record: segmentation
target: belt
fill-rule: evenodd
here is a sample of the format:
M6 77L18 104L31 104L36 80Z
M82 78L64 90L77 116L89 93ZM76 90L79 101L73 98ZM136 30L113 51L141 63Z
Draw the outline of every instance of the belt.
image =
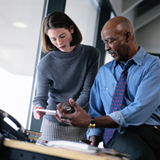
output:
M154 128L158 129L160 132L160 126L154 126Z

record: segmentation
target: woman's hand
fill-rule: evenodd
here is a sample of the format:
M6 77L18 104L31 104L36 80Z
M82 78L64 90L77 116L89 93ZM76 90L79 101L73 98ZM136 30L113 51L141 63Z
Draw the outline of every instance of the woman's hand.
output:
M41 112L36 110L37 109L45 109L43 107L39 106L37 108L36 106L33 110L33 112L34 118L39 120L40 119L45 115L45 112Z

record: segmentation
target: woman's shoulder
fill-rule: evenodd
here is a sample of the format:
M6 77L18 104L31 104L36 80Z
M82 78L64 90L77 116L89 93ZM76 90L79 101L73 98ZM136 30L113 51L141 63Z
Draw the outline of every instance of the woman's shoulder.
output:
M52 57L50 52L48 53L40 59L39 63L38 64L38 68L42 68L40 67L44 68L42 67L46 66L44 67L48 66L49 62L50 64L51 57Z
M53 57L54 52L55 52L57 51L54 51L50 52L45 54L47 55L45 55L41 58L39 63L46 63L47 62L48 63L54 56Z
M94 54L100 56L100 51L95 47L90 45L82 44L81 43L81 47L86 51L86 53L90 54Z
M91 45L81 44L80 44L82 47L87 49L94 50L99 50L97 48Z
M41 61L45 61L45 60L50 58L51 54L51 52L47 53L43 54L45 55L39 60Z

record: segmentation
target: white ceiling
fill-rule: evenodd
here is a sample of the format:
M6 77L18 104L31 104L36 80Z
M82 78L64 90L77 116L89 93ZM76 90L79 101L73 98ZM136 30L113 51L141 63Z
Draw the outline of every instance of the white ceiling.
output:
M14 74L18 74L22 75L31 76L33 75L34 68L36 55L37 53L37 48L39 37L43 8L44 0L0 0L0 67ZM14 26L13 25L14 22L20 22L26 24L27 28L18 28Z

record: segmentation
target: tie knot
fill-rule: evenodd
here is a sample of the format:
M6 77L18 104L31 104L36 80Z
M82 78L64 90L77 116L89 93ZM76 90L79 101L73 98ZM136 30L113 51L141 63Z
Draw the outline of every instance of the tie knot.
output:
M120 62L120 65L123 70L127 70L129 67L135 63L134 60L130 60L127 64L128 65L124 65L124 64Z

